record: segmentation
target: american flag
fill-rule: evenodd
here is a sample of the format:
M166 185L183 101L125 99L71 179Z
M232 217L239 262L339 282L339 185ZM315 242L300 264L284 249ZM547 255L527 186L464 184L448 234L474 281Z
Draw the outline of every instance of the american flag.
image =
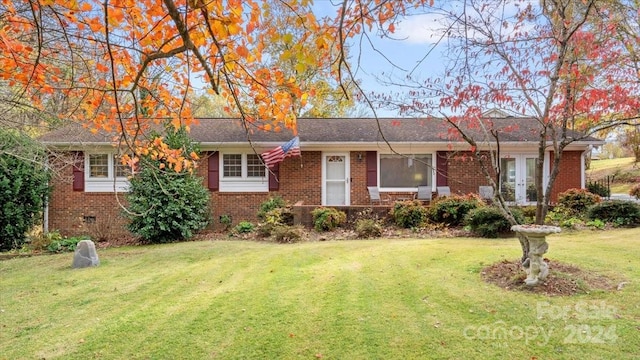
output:
M272 168L278 163L284 160L285 158L295 156L300 156L301 152L300 151L299 136L294 137L294 138L280 146L279 146L272 150L262 153L261 155L264 162L268 168Z

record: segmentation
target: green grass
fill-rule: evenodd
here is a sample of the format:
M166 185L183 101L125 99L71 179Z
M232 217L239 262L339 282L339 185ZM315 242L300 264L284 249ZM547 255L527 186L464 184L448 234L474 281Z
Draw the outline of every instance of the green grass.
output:
M591 161L590 167L587 171L587 176L588 180L600 180L606 177L615 175L617 179L629 179L640 178L640 167L636 166L633 157L626 157L628 158L623 158L596 160ZM632 186L635 185L635 181L620 181L614 179L614 183L611 184L611 193L617 193L628 194Z
M598 291L574 297L549 297L503 290L480 280L481 268L492 263L520 256L516 239L483 240L466 238L309 242L290 245L235 241L211 241L100 250L100 267L74 270L70 268L72 254L30 257L0 261L0 359L316 359L423 359L427 358L484 359L563 359L638 358L640 354L640 261L638 253L640 229L568 233L550 237L549 257L628 282L621 291L609 292Z
M607 172L611 173L615 172L615 170L623 168L628 168L633 166L634 161L634 157L627 157L625 158L604 159L598 160L592 160L589 171L592 172Z

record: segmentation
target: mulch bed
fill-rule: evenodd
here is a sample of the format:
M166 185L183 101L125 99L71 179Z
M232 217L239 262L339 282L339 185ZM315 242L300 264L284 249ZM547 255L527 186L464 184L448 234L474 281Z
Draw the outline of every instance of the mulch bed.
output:
M487 267L482 270L481 275L484 280L489 283L494 284L506 290L520 291L547 295L550 296L567 296L581 294L587 294L593 291L614 291L623 287L625 283L592 272L584 270L572 265L550 260L545 258L545 260L549 266L549 274L545 281L535 286L528 286L523 283L527 275L522 268L519 260L510 261L505 260Z

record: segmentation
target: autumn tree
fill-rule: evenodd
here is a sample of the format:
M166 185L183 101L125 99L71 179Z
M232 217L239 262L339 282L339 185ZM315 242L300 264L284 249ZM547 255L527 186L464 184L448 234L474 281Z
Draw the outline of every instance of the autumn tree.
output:
M239 113L245 125L254 124L257 129L278 131L289 129L295 132L297 115L317 93L313 83L306 83L296 76L313 68L328 69L334 85L347 83L350 71L345 50L348 39L372 26L388 29L410 8L429 4L427 0L396 1L380 0L346 1L331 5L336 15L317 19L309 0L291 0L276 2L291 21L289 32L303 39L291 45L297 61L294 73L287 73L267 50L271 43L286 43L289 35L269 25L269 14L275 6L270 2L246 0L203 1L199 0L116 0L111 1L7 0L0 3L0 77L21 102L42 110L49 96L62 96L65 106L56 109L55 117L81 123L90 128L112 131L117 141L131 147L136 155L143 146L138 134L152 123L166 121L177 127L193 122L193 113L189 99L195 87L204 84L209 95L223 97L229 113ZM256 111L245 111L244 99L252 99ZM154 68L163 70L160 82L155 74Z
M623 146L631 151L634 157L634 161L636 164L640 163L640 126L634 126L626 129L622 137L622 146Z
M629 53L616 35L616 23L601 18L613 19L609 1L544 0L539 3L527 1L473 0L448 3L438 11L443 14L442 30L446 37L443 54L448 61L442 76L426 79L408 75L403 83L409 90L405 99L382 98L389 105L408 115L442 117L453 129L452 140L466 140L496 195L496 201L512 224L517 223L510 211L502 191L500 155L500 135L517 129L496 129L491 118L482 116L487 109L505 109L514 115L527 117L535 124L538 152L535 164L536 224L543 224L551 198L552 190L560 169L563 152L569 145L597 132L636 119L639 106L637 72L623 65L629 60ZM548 179L545 183L544 158L547 150L553 153ZM520 237L524 260L528 257L528 238Z

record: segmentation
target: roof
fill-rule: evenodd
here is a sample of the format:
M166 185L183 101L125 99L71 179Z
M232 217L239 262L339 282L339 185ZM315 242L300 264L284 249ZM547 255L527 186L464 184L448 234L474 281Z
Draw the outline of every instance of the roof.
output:
M324 143L329 144L352 143L368 144L387 141L391 143L440 143L465 142L455 134L453 127L440 118L420 118L416 119L400 118L299 118L297 124L300 143ZM250 125L250 132L245 131L239 119L221 118L198 119L198 124L192 125L190 134L193 140L202 144L246 144L249 138L252 142L260 143L283 142L288 140L294 135L289 129L278 132L267 132ZM485 126L498 132L500 142L538 142L538 133L537 122L530 118L505 117L485 119ZM93 133L80 125L74 124L49 132L40 138L45 144L74 146L72 145L112 143L114 136L104 132ZM476 125L461 124L479 143L485 139L484 132ZM579 140L583 143L599 145L602 141L593 137L586 137ZM580 133L569 131L569 135L579 139Z

